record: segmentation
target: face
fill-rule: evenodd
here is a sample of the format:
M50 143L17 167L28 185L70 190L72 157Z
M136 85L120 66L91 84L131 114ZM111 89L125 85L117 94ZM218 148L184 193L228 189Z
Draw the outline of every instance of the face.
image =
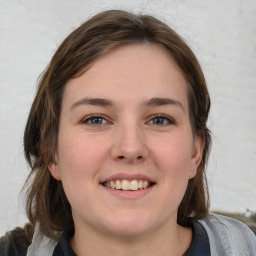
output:
M181 72L169 55L166 50L156 45L150 43L121 46L94 62L91 68L78 78L71 79L66 86L63 97L58 138L58 150L56 154L56 162L48 167L55 178L62 181L65 192L71 205L76 231L83 229L110 235L127 236L140 235L158 230L169 225L175 225L177 220L177 210L185 192L188 180L195 176L197 167L201 159L203 139L193 136L190 125L186 82Z

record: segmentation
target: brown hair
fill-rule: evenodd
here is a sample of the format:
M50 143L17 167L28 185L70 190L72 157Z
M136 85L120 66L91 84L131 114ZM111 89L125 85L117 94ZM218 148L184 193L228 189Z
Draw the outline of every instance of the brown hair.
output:
M53 161L56 148L62 97L67 81L72 78L79 75L84 68L100 57L121 45L129 43L143 43L147 42L161 45L166 48L183 73L188 85L188 97L190 112L191 127L194 135L204 136L205 142L202 159L196 176L190 180L184 197L178 209L178 223L182 225L186 224L187 217L192 216L196 219L204 218L207 214L209 206L207 185L205 171L211 140L209 131L206 126L210 104L210 100L203 73L195 56L185 42L168 26L154 17L146 15L135 15L121 10L113 10L100 13L83 24L68 36L59 47L48 66L42 75L38 86L38 90L30 111L24 135L24 147L26 159L31 167L31 171L26 182L27 190L27 202L26 209L32 231L37 221L45 235L58 240L57 231L62 231L66 228L73 225L71 207L64 192L61 182L54 179L51 175L48 166Z

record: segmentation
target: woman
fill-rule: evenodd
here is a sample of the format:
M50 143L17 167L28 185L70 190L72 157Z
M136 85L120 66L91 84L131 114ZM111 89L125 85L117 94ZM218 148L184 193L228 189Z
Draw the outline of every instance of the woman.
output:
M70 34L59 47L41 78L36 96L30 112L24 136L24 146L26 157L31 167L31 172L27 181L27 214L30 222L22 229L18 229L6 235L0 243L6 255L148 255L242 255L256 255L256 239L252 232L244 225L232 219L220 216L209 214L208 192L205 170L211 139L206 124L210 107L210 100L202 70L194 55L186 44L175 32L162 22L150 16L136 15L122 11L113 10L98 14Z

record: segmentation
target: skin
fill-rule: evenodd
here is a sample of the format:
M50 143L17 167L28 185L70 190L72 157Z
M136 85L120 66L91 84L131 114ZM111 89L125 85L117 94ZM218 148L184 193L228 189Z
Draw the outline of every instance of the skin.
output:
M72 79L67 83L63 97L58 138L58 147L55 162L48 166L54 178L62 181L66 195L71 205L75 228L75 234L70 243L77 255L135 255L182 255L190 245L192 237L191 229L182 227L177 224L177 210L185 192L188 181L196 175L196 170L201 160L204 138L193 136L189 119L189 114L187 94L187 85L182 73L164 48L153 44L145 43L121 46L94 62L91 68L77 78ZM111 176L118 174L131 176L136 175L146 175L155 184L146 193L128 197L133 191L113 193L113 189L106 189L101 183ZM152 98L167 98L172 100L162 104ZM96 98L106 99L110 105L97 101L87 100ZM91 118L92 114L99 116Z

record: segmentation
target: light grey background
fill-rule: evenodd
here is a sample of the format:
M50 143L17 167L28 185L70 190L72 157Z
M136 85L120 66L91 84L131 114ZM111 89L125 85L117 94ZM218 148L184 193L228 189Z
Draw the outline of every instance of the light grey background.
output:
M25 223L24 209L22 199L19 203L18 196L29 170L23 157L22 140L23 132L28 112L34 96L38 76L43 71L60 42L75 28L94 14L103 10L113 8L152 14L166 22L185 38L198 57L204 71L208 84L212 100L212 107L209 125L213 135L213 146L208 171L211 199L211 209L236 212L245 212L247 208L256 212L256 70L256 0L197 0L193 1L185 0L104 0L0 0L0 235L11 228Z

